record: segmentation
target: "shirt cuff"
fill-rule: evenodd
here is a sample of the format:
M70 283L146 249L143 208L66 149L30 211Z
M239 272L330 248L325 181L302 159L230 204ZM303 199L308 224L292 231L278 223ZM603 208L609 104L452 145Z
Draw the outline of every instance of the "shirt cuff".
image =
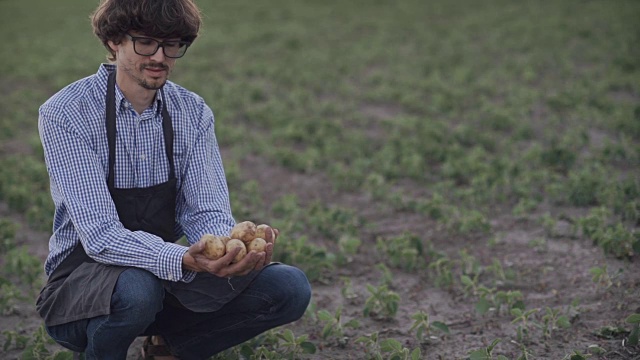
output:
M196 277L197 273L197 272L189 270L183 270L182 273L182 278L183 279L179 280L185 283L189 283Z
M187 275L182 266L184 254L187 252L188 248L182 245L166 242L164 246L161 250L158 259L157 267L159 271L158 277L165 280L176 282L182 280Z

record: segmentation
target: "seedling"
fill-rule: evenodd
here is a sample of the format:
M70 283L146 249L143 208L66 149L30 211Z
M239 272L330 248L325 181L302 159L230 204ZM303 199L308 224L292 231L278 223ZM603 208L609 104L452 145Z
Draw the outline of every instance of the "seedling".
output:
M340 264L344 264L349 263L353 261L353 257L358 251L362 243L362 242L358 237L350 235L344 234L339 237L338 244L339 250L338 261Z
M627 338L627 344L631 346L637 346L639 342L640 334L640 314L632 314L625 319L625 322L632 325L632 328Z
M519 308L511 308L511 314L515 317L512 321L513 324L520 322L522 323L517 327L517 335L518 341L522 342L529 337L529 330L532 325L537 325L533 319L530 319L531 316L539 311L539 309L523 310Z
M496 308L498 315L503 305L509 310L516 308L523 310L525 307L523 300L524 298L521 292L516 290L511 290L505 291L497 291L494 297L494 304Z
M460 260L460 264L462 269L463 274L472 276L476 276L476 277L482 273L483 269L479 262L473 255L469 254L468 250L466 248L459 251Z
M7 260L4 267L4 272L8 274L17 274L22 281L35 291L41 287L42 283L42 263L38 258L28 253L25 246L19 248L15 248L9 251L6 257Z
M295 337L294 333L290 329L286 329L281 333L276 334L282 341L280 344L280 346L285 348L285 354L287 358L291 359L295 359L299 358L300 354L313 354L316 352L316 348L314 344L308 341L307 341L309 336L305 334L298 337Z
M321 333L322 338L326 339L331 337L337 339L339 345L342 346L346 345L347 341L344 335L345 328L358 328L360 325L357 319L352 319L344 324L342 322L342 307L339 307L333 315L328 310L322 310L318 311L317 316L320 322L325 324Z
M492 353L495 347L502 339L495 339L490 345L485 348L478 349L470 352L469 355L469 360L494 360L492 359L501 360L508 360L508 358L502 355L498 355L495 359Z
M543 332L544 337L548 339L551 338L552 332L556 329L560 328L565 329L571 327L571 324L568 317L565 315L561 314L559 309L554 309L547 306L545 310L545 315L542 316Z
M343 282L343 286L341 289L341 293L343 297L347 300L352 301L357 298L358 298L359 295L354 291L351 278L346 277L341 277L341 278Z
M418 341L422 342L426 342L432 338L431 333L435 330L448 334L449 334L449 329L447 325L439 321L429 322L429 316L425 311L420 310L412 315L414 322L409 332L415 332L415 336Z
M385 285L389 287L393 287L393 275L389 268L383 263L376 264L376 268L381 271L380 281L380 285Z
M7 219L0 219L0 254L4 254L15 247L15 235L17 228L17 224Z
M374 318L386 318L393 317L396 315L399 305L400 298L399 294L389 290L385 284L375 287L367 283L367 288L371 295L366 301L364 307L364 316L370 316Z
M421 256L423 251L421 239L415 235L410 233L405 233L399 236L387 239L377 238L376 249L385 256L385 262L394 267L401 268L407 271L412 271L422 266L423 264Z
M435 273L435 282L436 286L441 287L446 287L451 286L453 282L452 265L450 260L447 256L443 256L429 263L428 268Z
M293 239L287 239L279 242L278 250L274 256L280 261L295 264L303 268L310 281L322 279L325 274L334 267L336 260L335 255L327 251L325 248L308 243L306 235Z
M385 359L394 360L417 360L421 359L421 352L420 348L417 348L412 351L407 348L404 348L400 342L394 339L388 339L380 340L378 331L366 336L362 336L356 339L355 343L361 343L365 346L366 358L370 360L381 360Z
M591 354L583 354L579 351L577 350L573 350L575 351L571 354L570 354L563 358L563 360L585 360L591 357Z
M367 336L362 336L355 340L355 343L361 343L365 346L365 351L367 354L367 358L371 360L384 360L380 353L379 334L377 331L372 333Z
M4 278L0 277L0 314L8 315L14 313L16 304L20 301L22 301L26 299L18 287Z
M29 337L22 335L15 331L6 330L1 333L5 336L5 342L3 346L3 351L7 352L6 351L12 348L15 349L23 349L28 345Z
M380 342L380 348L383 353L387 353L385 358L395 360L421 360L421 352L420 347L416 348L412 351L407 348L403 347L401 343L397 340L393 339L386 339Z
M592 276L592 280L599 288L606 289L610 288L613 284L615 279L620 276L623 270L619 269L617 273L611 275L607 268L606 264L601 267L592 267L589 271Z

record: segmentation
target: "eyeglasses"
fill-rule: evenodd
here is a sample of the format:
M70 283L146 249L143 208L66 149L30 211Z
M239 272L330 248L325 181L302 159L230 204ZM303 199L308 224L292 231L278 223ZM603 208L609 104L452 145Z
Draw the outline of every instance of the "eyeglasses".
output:
M127 33L125 34L133 43L135 53L142 56L151 56L155 54L161 46L162 47L164 55L169 58L178 58L183 57L191 43L190 42L176 41L159 41L152 38L133 36Z

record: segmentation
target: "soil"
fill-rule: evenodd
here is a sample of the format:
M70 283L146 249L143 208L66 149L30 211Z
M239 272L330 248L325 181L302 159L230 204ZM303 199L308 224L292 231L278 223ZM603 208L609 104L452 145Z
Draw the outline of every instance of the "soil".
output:
M548 211L551 215L580 213L581 209L559 208L548 205L525 217L517 217L505 210L496 210L491 219L492 230L497 235L493 246L488 245L491 236L454 236L437 227L433 220L413 213L397 212L361 193L344 193L333 190L322 174L306 174L294 173L258 158L248 157L240 164L245 178L258 181L265 203L271 203L286 194L295 193L303 204L319 200L326 204L352 208L367 221L368 226L361 231L363 245L352 261L329 274L328 281L313 283L313 303L317 310L325 309L333 313L339 307L343 307L343 325L352 318L361 322L358 329L345 329L345 339L321 338L322 326L307 316L288 327L298 336L306 333L318 348L317 354L304 358L317 359L366 359L364 347L354 342L358 337L378 331L381 339L394 338L410 349L421 347L424 359L466 359L469 352L487 346L495 339L502 339L493 352L511 359L521 357L523 345L532 353L529 359L562 359L576 350L586 353L589 346L597 345L606 351L599 359L640 359L640 347L623 346L624 330L608 337L599 334L599 330L608 326L631 329L623 320L629 315L640 310L640 276L639 259L614 259L585 239L568 236L568 223L561 223L558 230L561 234L553 238L545 237L537 218ZM425 269L413 274L393 268L393 290L400 295L401 301L397 315L391 319L377 320L363 316L363 305L369 295L366 284L379 285L381 273L375 267L381 260L375 250L376 238L400 235L405 231L410 231L431 242L438 251L457 259L461 249L465 249L483 265L489 265L497 258L505 269L516 273L515 280L502 284L502 289L522 291L527 309L540 308L539 320L547 306L571 315L571 328L556 329L550 337L545 337L540 329L532 328L528 342L517 342L516 327L510 314L493 312L480 316L475 311L476 299L465 295L459 288L440 288L435 286L433 275ZM19 303L14 313L0 317L0 329L17 331L30 338L42 323L34 309L34 297ZM22 215L13 213L2 204L0 215L23 225L17 236L17 243L27 245L30 253L45 261L49 234L28 229ZM430 341L420 344L409 330L413 322L411 316L419 310L427 311L431 321L441 321L449 326L450 335L434 331ZM600 287L592 281L589 268L605 264L612 274L621 269L621 273L608 288ZM357 297L349 299L343 297L341 277L350 277ZM0 359L20 359L21 350L0 350ZM314 243L336 252L336 242L329 239L315 239ZM137 357L141 339L137 339L130 349L129 360ZM403 184L408 193L422 191L411 184ZM572 310L569 305L575 300L578 304ZM547 239L535 246L535 239ZM5 336L0 333L0 342L4 342Z

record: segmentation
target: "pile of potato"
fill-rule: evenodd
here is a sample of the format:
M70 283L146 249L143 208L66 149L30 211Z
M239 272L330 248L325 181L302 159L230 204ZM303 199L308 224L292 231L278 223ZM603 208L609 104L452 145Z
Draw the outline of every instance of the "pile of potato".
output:
M265 233L267 230L272 231L268 225L264 224L256 226L252 221L245 221L236 224L232 229L229 236L218 236L207 234L202 236L201 241L205 241L205 247L203 252L206 257L210 259L217 260L236 247L240 247L240 250L231 263L238 262L244 258L249 251L254 250L258 252L265 251L266 247Z

